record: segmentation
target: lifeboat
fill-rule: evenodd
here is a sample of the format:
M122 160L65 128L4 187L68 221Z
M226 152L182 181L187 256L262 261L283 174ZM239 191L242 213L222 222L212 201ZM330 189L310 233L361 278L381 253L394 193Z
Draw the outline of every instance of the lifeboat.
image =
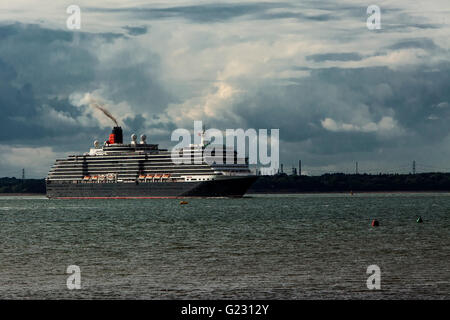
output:
M86 176L82 179L85 181L91 180L90 179L90 177L88 176Z
M163 174L162 178L170 178L171 175L169 174Z
M162 177L162 175L160 174L155 174L154 177L156 179L158 179Z
M106 177L105 175L100 175L98 178L99 181L104 181Z
M148 179L152 179L153 178L153 174L147 174L146 177Z
M114 174L111 173L107 175L107 179L110 180L114 180Z
M98 180L98 176L94 176L93 175L92 180Z
M139 179L145 179L146 176L144 175L139 175Z

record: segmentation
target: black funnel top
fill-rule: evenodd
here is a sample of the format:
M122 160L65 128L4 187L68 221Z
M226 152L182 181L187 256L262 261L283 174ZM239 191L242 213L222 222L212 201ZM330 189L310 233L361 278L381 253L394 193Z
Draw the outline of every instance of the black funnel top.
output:
M123 144L123 135L122 128L120 127L114 127L112 132L115 136L115 143L119 144Z

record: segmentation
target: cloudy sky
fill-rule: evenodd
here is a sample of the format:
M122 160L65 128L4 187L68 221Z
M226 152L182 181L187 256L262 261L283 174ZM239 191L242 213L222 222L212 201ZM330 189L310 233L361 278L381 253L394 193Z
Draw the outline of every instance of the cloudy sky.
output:
M193 129L193 120L202 120L210 127L221 129L233 128L280 129L280 158L286 169L302 159L304 171L311 175L329 172L353 172L357 160L360 172L409 172L415 159L418 171L450 170L450 4L448 0L346 1L311 0L303 1L214 1L44 0L0 1L0 176L20 176L24 167L28 177L44 177L55 159L87 151L95 138L104 142L112 123L85 104L89 97L103 101L124 127L126 141L131 133L146 133L151 141L169 149L171 132L176 128ZM81 7L81 30L75 31L67 29L67 7L73 3ZM381 8L381 30L367 30L367 6L375 4Z

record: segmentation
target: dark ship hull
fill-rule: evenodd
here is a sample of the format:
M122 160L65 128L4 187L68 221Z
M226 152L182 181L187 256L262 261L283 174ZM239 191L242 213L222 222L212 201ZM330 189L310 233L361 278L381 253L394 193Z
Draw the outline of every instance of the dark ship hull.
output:
M63 183L50 181L47 181L47 197L57 199L114 199L165 198L200 197L242 197L257 178L256 176L246 176L242 177L225 177L218 179L209 181L177 182L145 182L123 183L73 183L67 182Z

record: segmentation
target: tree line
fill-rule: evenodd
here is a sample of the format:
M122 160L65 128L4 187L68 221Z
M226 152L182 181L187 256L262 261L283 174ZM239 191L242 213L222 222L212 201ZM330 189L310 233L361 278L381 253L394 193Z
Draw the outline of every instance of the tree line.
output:
M281 174L273 176L261 176L252 186L249 191L252 193L276 193L319 192L340 192L363 191L367 192L386 191L450 191L450 173L432 173L410 174L351 174L335 173L333 174L326 174L319 176L300 176Z
M431 173L409 174L351 174L336 173L332 174L326 174L319 176L299 176L295 175L279 174L272 176L260 176L258 180L249 188L249 193L290 193L313 192L352 192L363 191L367 192L388 191L450 191L450 173ZM46 190L44 179L26 179L6 178L0 178L0 193L31 193L44 194Z

